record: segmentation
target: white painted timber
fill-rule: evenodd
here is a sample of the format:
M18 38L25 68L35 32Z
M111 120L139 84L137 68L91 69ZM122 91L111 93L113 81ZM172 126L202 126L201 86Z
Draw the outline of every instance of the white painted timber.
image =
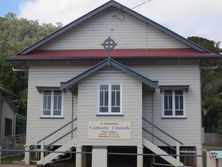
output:
M104 49L101 45L105 39L110 36L114 39L117 44L116 48L120 49L147 48L188 48L188 46L168 35L142 22L127 14L115 9L109 9L104 12L100 13L77 26L61 34L57 37L53 39L37 49L40 50L56 50L79 49Z
M108 165L108 161L107 148L93 148L92 151L92 167L107 167Z
M143 167L143 146L138 146L137 149L137 155L138 153L137 158L137 167Z
M161 149L160 148L149 141L147 139L143 138L143 145L153 152L154 153L158 155L168 155L170 156L159 156L168 162L172 165L176 167L183 166L183 163L182 163L173 157L169 155L169 154Z
M121 71L111 68L106 69L102 70L95 73L79 82L78 89L78 114L77 112L78 120L77 124L78 128L77 131L80 145L97 145L104 146L108 145L119 146L123 145L127 146L131 145L133 146L142 145L142 83L136 79ZM130 121L131 125L131 135L130 139L101 139L88 139L88 126L90 121ZM97 116L99 110L98 105L98 88L100 84L122 84L122 114L124 115L118 116L114 116L110 115L104 116Z
M85 155L83 154L79 153L83 151L83 148L80 146L76 146L76 163L75 161L76 165L75 163L76 166L74 167L85 167L83 162L84 162L83 156Z
M72 111L72 94L68 91L65 93L63 93L63 119L41 119L42 109L42 94L37 91L36 86L47 86L58 87L60 86L60 82L65 81L77 75L87 68L83 66L74 66L76 67L68 66L69 67L61 66L63 67L56 66L52 67L48 66L48 67L44 66L34 67L34 66L29 68L28 92L27 117L27 139L26 141L28 145L35 145L37 141L41 139L72 120L72 112L75 118L77 115L77 98L74 94L74 110ZM71 125L68 126L61 131L48 138L45 142L45 144L49 144L66 133L71 130ZM71 139L71 135L68 136L57 142L56 145L61 145L67 142ZM73 127L75 128L77 123L75 122ZM76 131L73 136L76 137Z
M162 98L161 93L158 89L154 94L152 107L152 96L151 91L142 89L142 84L137 80L117 70L112 71L100 71L87 78L79 84L79 88L78 97L75 96L76 101L74 103L74 114L79 118L77 122L78 126L83 128L78 137L83 145L91 143L97 145L101 143L115 145L119 143L119 145L137 145L138 143L142 143L142 128L140 110L142 110L145 118L155 123L159 127L184 143L185 146L201 146L201 122L200 73L199 66L196 62L191 63L177 62L179 63L169 62L169 63L159 64L161 63L138 65L128 65L129 67L150 79L159 81L159 85L191 85L185 97L186 117L185 119L162 119ZM64 95L63 107L64 119L40 119L42 96L37 90L35 86L59 86L61 81L62 82L66 81L78 75L78 74L91 67L92 66L70 65L29 66L28 96L27 127L27 145L35 145L37 141L71 120L72 110L71 94L68 90ZM108 143L95 140L88 140L87 131L87 122L90 120L94 121L107 120L126 120L132 121L133 130L132 140L127 140L118 142ZM123 117L100 117L96 116L97 112L97 91L96 84L104 82L122 82L123 86ZM154 129L154 134L167 141L171 146L176 146L176 142L158 132L158 131ZM52 142L54 140L69 130L71 130L71 126L70 126L59 134L54 135L47 140L45 144ZM164 144L149 136L148 140L153 141L155 145L164 146ZM57 145L62 145L71 139L70 135L57 143ZM147 128L152 129L148 124Z
M0 105L2 104L2 113L1 118L2 116L1 120L2 118L1 125L1 134L0 134L3 138L5 135L5 119L8 118L6 119L11 119L12 121L12 130L11 128L12 135L15 135L16 127L16 114L15 112L10 106L7 102L7 101L3 99L1 104Z
M37 162L38 165L45 165L49 163L52 163L53 160L58 158L60 155L64 155L64 153L51 153L49 154L42 159L41 159L38 161ZM55 151L62 152L68 151L72 148L75 147L77 143L76 144L76 139L72 139L74 140L71 140L63 145L54 151L57 152Z
M190 64L158 65L158 64L143 66L131 66L132 69L145 76L153 80L159 81L159 85L188 85L190 86L189 90L185 94L185 117L181 119L173 118L175 119L163 119L163 101L161 92L158 90L155 91L153 97L151 91L145 90L143 92L143 116L150 121L174 137L181 141L187 146L197 146L201 145L201 104L200 72L198 64ZM144 125L148 130L153 131L155 135L156 135L173 146L176 146L176 142L154 128L154 129L148 124L144 123ZM151 141L153 141L155 145L164 146L164 144L151 136L144 133L144 136ZM151 103L153 98L153 104Z

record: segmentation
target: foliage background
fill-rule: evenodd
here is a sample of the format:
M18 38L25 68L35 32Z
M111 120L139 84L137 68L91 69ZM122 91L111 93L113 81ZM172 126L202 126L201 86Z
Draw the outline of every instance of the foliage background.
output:
M219 134L222 135L222 63L220 59L217 64L217 68L214 70L201 70L201 79L202 107L202 122L204 129L205 127L205 132L214 132ZM200 37L188 37L188 39L213 52L220 54L222 51L220 47L220 42L215 42L215 41Z
M28 80L26 72L14 72L12 69L12 65L5 61L5 57L14 55L21 50L34 43L41 39L47 35L55 31L61 27L61 25L59 22L57 25L47 24L41 24L37 21L28 20L23 18L20 19L16 17L16 15L12 13L7 13L4 17L0 17L0 87L5 88L14 93L18 95L19 98L16 105L19 112L22 116L18 116L17 123L21 123L25 121L23 116L26 116L27 104L27 84Z

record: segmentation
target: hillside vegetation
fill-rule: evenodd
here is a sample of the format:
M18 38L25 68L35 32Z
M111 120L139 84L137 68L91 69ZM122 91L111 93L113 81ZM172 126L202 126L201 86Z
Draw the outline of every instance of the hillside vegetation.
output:
M21 50L34 43L61 27L61 23L56 26L49 24L43 24L41 25L38 21L34 21L21 18L21 19L17 18L15 14L11 13L7 13L4 17L0 17L0 87L3 87L11 91L19 96L17 104L18 109L20 113L25 116L26 115L27 83L27 73L23 72L14 72L12 69L12 65L5 61L5 57L14 55Z

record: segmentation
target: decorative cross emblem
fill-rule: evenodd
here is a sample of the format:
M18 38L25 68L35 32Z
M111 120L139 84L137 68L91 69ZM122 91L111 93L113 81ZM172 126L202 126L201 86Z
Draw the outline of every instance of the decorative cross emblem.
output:
M116 42L115 44L115 42L110 36L101 44L107 52L108 53L108 57L112 56L111 55L112 50L114 49L117 44Z

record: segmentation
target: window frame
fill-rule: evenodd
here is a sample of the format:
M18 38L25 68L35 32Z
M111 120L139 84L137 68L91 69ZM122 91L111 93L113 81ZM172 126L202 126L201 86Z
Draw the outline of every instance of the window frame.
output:
M123 115L122 108L122 84L118 83L102 83L98 85L97 88L97 115L106 115L104 116L109 115ZM112 96L111 98L112 92L112 85L119 85L120 87L120 112L112 112L111 110L112 106L111 101ZM100 86L103 85L108 85L108 112L100 112Z
M44 89L43 91L42 89L41 95L42 99L41 97L41 112L40 114L41 118L62 118L64 117L63 112L63 100L64 92L58 89ZM60 91L61 93L61 115L54 115L54 92L57 92L55 91ZM44 115L44 92L46 91L50 91L51 93L51 102L50 115Z
M185 102L186 97L186 93L185 89L180 89L174 88L176 89L172 88L166 88L168 89L163 89L162 92L162 117L165 118L186 118L186 110L185 106L186 106L185 104L186 100ZM175 102L176 104L175 99L175 91L183 91L183 115L176 115L176 106ZM164 106L165 102L164 99L165 95L165 91L168 91L166 90L172 91L172 115L165 115L165 104Z

